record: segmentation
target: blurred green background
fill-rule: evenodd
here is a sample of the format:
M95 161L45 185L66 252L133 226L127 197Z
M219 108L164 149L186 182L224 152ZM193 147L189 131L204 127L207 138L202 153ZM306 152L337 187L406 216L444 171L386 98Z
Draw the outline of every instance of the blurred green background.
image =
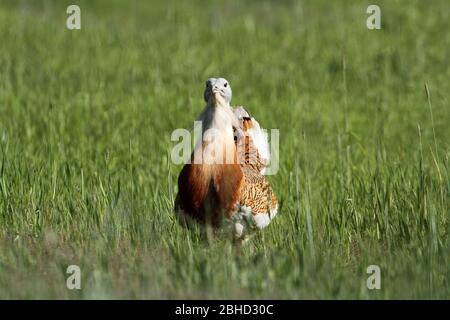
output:
M0 1L0 298L92 299L241 298L336 298L341 299L450 298L450 243L449 239L450 191L450 63L450 13L448 1L380 1L382 30L366 29L369 1L75 1L81 7L81 30L66 29L66 9L73 1ZM177 176L182 167L170 163L171 133L175 128L190 128L203 107L203 82L212 75L228 78L233 89L233 105L244 105L265 128L280 128L280 171L269 178L281 202L280 214L267 229L259 233L237 254L225 234L208 244L201 239L198 230L188 231L178 227L172 212ZM66 289L67 265L79 265L82 273L82 290ZM381 267L381 290L366 289L367 267L373 264ZM430 93L427 99L425 83Z

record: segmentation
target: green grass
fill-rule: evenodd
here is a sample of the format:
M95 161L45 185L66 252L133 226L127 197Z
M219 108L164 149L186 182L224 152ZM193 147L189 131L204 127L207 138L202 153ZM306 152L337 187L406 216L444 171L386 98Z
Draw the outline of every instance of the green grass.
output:
M81 8L82 30L70 31L65 28L67 1L14 1L0 3L0 298L140 298L303 298L374 299L397 298L450 298L450 126L449 87L450 25L448 1L380 1L383 29L370 32L365 26L369 1L151 1L77 1ZM203 107L202 91L205 79L211 76L226 76L233 88L233 103L245 105L265 128L280 128L280 171L270 179L281 203L280 213L270 226L255 236L237 255L227 237L217 237L210 245L202 241L198 231L187 231L177 225L172 210L180 166L170 163L171 133L175 128L189 128ZM65 269L73 263L82 267L82 290L67 290ZM373 263L381 267L381 290L366 289L366 268ZM431 94L428 102L425 83Z

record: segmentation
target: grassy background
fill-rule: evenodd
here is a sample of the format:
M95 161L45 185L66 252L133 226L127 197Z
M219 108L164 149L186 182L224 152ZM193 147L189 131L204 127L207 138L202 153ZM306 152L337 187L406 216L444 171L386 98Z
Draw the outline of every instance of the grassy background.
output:
M450 242L449 238L450 194L450 63L450 13L448 1L377 1L382 10L382 30L370 31L365 26L369 1L152 1L76 1L81 8L82 30L70 31L65 28L67 6L74 1L23 1L1 0L0 15L0 298L342 298L450 298ZM173 145L169 136L175 128L189 128L203 106L202 93L205 78L222 75L230 81L234 92L233 104L244 104L265 128L280 128L280 171L270 179L283 206L276 220L236 254L230 242L220 236L208 246L196 233L179 228L171 210L176 190L176 179L181 167L170 163L168 155ZM82 271L82 290L66 290L66 266L78 264ZM366 267L372 264L381 266L381 290L366 289ZM432 96L429 102L425 93L425 82Z

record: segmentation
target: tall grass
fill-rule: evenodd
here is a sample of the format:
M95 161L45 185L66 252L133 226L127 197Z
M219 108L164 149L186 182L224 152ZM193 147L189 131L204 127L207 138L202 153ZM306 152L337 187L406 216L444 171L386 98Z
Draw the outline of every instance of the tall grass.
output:
M65 30L66 4L59 1L3 1L0 5L0 205L0 298L256 298L350 298L373 299L398 298L450 298L449 237L450 187L449 102L448 96L450 40L447 2L443 0L427 4L417 1L381 1L382 30L372 31L365 28L367 4L357 1L245 1L194 1L189 3L178 1L127 2L115 1L80 1L83 28L78 32ZM204 79L219 75L227 78L233 88L233 104L246 106L265 128L280 128L280 171L269 178L281 203L279 216L237 253L225 233L206 245L198 230L184 230L175 222L172 208L180 166L170 163L171 133L175 128L189 128L203 106L202 95ZM81 266L82 290L66 289L66 267L72 264ZM367 267L373 264L381 266L381 290L366 289Z

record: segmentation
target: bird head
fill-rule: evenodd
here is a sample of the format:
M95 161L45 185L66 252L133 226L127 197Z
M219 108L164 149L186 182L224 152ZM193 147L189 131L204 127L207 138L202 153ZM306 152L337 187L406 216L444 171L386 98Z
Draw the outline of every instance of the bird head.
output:
M218 101L220 103L223 98L226 104L230 103L232 96L232 92L229 83L226 79L222 78L210 78L206 81L206 85L204 93L204 99L207 103L211 102L215 105Z

